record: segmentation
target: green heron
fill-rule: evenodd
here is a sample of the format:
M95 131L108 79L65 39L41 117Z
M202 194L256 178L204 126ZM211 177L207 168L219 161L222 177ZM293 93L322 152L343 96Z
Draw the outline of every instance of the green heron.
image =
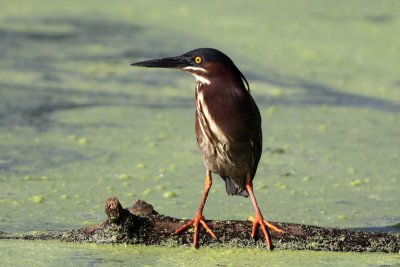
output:
M134 63L130 66L136 66L180 69L191 73L196 78L195 95L196 110L195 119L195 131L198 144L207 170L205 180L205 189L199 206L194 218L175 231L176 235L193 225L194 229L194 247L198 248L198 238L200 223L212 237L216 238L215 234L208 226L203 215L203 210L212 182L212 173L218 173L225 182L228 195L250 196L255 212L251 235L254 239L259 225L265 237L267 248L271 248L271 243L268 228L283 234L284 231L265 220L259 208L254 194L252 181L255 175L262 151L262 140L261 117L258 107L250 94L249 85L245 77L228 56L218 50L210 48L200 48L188 52L180 56L149 60Z

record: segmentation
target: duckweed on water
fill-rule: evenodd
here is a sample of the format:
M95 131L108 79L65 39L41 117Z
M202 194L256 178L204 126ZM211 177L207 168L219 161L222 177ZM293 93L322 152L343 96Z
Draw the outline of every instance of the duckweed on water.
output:
M36 195L32 197L32 199L33 203L37 204L41 204L45 199L43 195Z
M143 163L138 163L137 165L136 163L136 168L142 169L146 167L147 166Z
M363 185L369 183L369 179L356 179L349 183L350 186L358 186Z
M157 190L161 190L165 189L165 186L161 184L158 184L156 187Z
M121 174L117 177L122 180L127 180L131 178L130 175L126 174Z
M150 192L151 194L153 190L150 188L148 188L143 191L143 195L146 196L150 194Z
M43 0L39 6L27 1L3 1L0 12L0 68L0 152L0 208L6 216L0 222L2 231L22 231L82 227L82 217L98 205L93 221L102 222L104 200L111 194L119 196L125 205L131 203L134 195L155 187L157 193L145 196L161 213L178 217L191 215L197 207L203 184L204 169L193 135L193 78L182 73L153 70L134 70L127 65L133 61L156 56L177 55L192 48L209 45L228 53L247 78L263 118L264 153L254 181L258 203L266 209L270 220L312 223L337 227L384 227L398 223L398 209L400 126L400 103L398 51L400 23L395 14L400 8L400 2L388 0L378 4L374 1L253 1L238 13L237 6L214 1L191 2L167 5L163 2L136 1L134 6L122 2L98 5L96 1L81 1L73 5L67 2ZM80 265L113 264L117 262L165 266L190 264L229 265L233 260L218 249L188 250L132 247L88 246L39 242L1 241L3 265ZM339 253L273 252L234 249L238 265L245 265L252 256L255 265L316 265L320 264L343 265L393 265L398 262L398 255L359 255ZM229 219L244 219L252 210L248 199L227 197L221 178L215 177L206 210L208 218ZM173 200L186 205L168 205L164 192L180 192ZM304 209L321 206L333 216L322 216L318 209ZM118 178L117 173L128 173L140 179L131 179ZM295 169L294 180L281 175ZM169 188L156 188L161 179ZM298 193L289 195L285 190L294 188ZM30 211L31 217L25 217L24 208ZM340 220L337 214L344 214L348 219ZM336 205L337 201L345 201L349 205ZM272 185L281 185L263 189L263 184ZM193 27L203 34L193 34ZM157 171L164 167L162 178ZM270 148L283 148L281 153ZM194 15L205 19L193 20Z
M163 194L164 198L171 199L169 198L174 198L178 196L175 192L171 191L168 191Z
M131 192L125 192L124 195L130 198L133 198L135 195L135 193Z
M83 145L87 145L89 142L90 141L86 138L79 138L78 141L79 144Z
M69 195L65 194L62 194L60 197L61 199L66 200L70 198Z

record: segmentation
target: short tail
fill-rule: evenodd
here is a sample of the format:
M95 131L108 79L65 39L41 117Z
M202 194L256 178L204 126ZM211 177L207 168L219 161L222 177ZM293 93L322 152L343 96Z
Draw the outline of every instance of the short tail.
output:
M222 177L224 180L226 184L226 190L229 196L230 195L236 195L246 197L250 196L249 195L245 187L245 183L241 184L238 184L235 180L230 177Z

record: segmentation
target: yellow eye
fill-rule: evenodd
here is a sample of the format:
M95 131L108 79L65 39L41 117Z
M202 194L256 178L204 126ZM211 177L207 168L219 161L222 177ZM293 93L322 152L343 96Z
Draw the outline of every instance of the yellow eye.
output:
M196 56L195 59L194 59L197 64L200 64L202 62L202 58L200 56Z

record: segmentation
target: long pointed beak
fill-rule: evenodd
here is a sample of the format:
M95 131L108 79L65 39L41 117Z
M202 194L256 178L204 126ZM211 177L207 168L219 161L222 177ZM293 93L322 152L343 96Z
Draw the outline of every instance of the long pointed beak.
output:
M132 63L131 66L156 67L159 68L178 68L180 69L186 67L190 65L190 61L186 57L182 56L178 56L176 57L170 57L166 58L149 60Z

